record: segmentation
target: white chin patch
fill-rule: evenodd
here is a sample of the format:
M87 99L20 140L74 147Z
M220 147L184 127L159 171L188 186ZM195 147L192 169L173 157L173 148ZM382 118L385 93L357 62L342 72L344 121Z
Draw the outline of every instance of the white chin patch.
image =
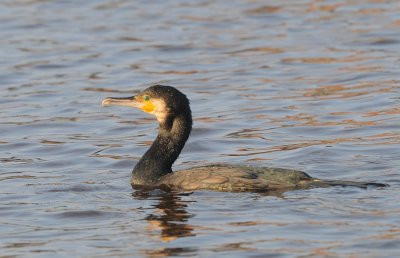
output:
M151 113L156 116L157 120L160 122L158 123L162 123L165 121L168 114L168 110L164 101L160 99L153 99L152 102L155 107L154 111L152 112Z

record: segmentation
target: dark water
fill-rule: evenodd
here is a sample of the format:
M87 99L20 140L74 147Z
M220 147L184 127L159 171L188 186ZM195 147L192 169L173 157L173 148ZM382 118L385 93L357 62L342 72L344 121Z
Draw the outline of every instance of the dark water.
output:
M1 257L161 257L165 256L222 257L396 257L400 255L400 96L400 3L396 1L356 0L334 1L262 1L252 0L222 1L86 1L6 0L0 2L0 240ZM384 189L328 188L287 192L280 195L261 195L253 193L224 193L203 191L191 193L168 193L157 191L132 190L129 181L131 169L155 137L157 125L153 117L129 108L101 108L101 100L107 96L128 96L154 82L176 86L190 97L195 121L193 134L174 168L179 169L215 162L240 163L302 169L314 177L388 183L390 187Z

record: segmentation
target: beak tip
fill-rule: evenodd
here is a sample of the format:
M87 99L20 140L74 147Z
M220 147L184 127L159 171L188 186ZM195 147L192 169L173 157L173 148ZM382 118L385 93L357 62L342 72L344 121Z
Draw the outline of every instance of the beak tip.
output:
M102 107L110 106L108 105L111 103L111 99L107 98L106 98L103 100L102 101L101 105L102 103Z

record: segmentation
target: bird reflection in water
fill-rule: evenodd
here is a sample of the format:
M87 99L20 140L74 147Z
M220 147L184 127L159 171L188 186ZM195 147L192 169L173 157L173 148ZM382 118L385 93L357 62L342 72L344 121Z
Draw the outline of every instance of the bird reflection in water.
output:
M189 195L192 193L185 193L173 191L166 189L155 189L140 187L134 187L133 197L136 199L143 200L147 199L152 200L157 200L158 202L152 206L154 211L145 218L147 220L148 224L147 228L152 236L154 236L154 230L159 232L161 241L166 242L172 241L178 238L192 236L194 236L193 227L187 224L189 218L194 216L186 211L187 205L180 197Z
M192 194L173 191L169 189L158 189L135 186L132 196L136 199L141 200L157 200L156 204L152 205L152 212L144 218L148 223L146 229L150 237L155 237L163 242L169 242L183 237L196 236L193 232L193 227L187 223L188 219L194 216L186 211L187 205L181 198ZM143 250L144 254L151 257L158 257L195 254L196 248L180 247L175 247L173 248L164 248L147 250Z

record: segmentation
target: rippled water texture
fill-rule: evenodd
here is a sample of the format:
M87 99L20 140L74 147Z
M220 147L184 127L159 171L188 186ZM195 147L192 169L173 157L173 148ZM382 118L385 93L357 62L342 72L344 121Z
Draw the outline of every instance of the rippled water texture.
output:
M243 0L229 1L147 1L110 0L93 1L4 0L0 2L0 248L2 257L161 257L165 256L226 257L400 257L400 118L400 1L359 0L327 1L312 0L272 1ZM124 107L101 108L101 100L107 96L129 96L153 83L177 86L190 97L195 121L193 133L175 167L179 169L219 162L302 169L314 177L388 183L390 187L382 189L332 188L301 190L271 195L202 191L192 193L132 190L129 181L131 170L156 135L157 125L155 119L142 112Z

